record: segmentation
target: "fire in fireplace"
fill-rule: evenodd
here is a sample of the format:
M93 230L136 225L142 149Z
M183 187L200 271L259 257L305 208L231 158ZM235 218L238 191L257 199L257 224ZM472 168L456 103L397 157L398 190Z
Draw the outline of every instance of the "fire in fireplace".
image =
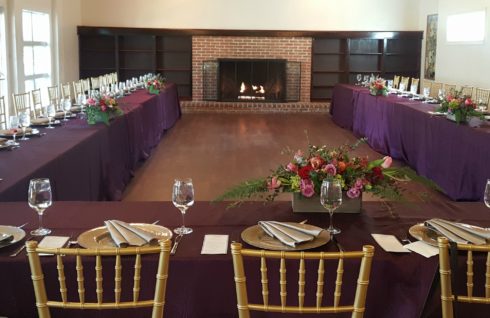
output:
M285 82L286 76L286 60L274 59L219 59L219 99L222 101L258 101L283 102L286 95L286 86Z

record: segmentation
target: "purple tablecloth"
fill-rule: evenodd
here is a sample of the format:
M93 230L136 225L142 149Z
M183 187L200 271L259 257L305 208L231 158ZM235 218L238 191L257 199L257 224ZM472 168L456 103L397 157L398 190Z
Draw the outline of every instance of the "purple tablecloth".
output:
M437 273L437 257L427 259L414 253L398 254L384 252L371 237L370 233L392 234L404 238L410 226L432 217L442 217L490 227L487 208L482 203L457 203L439 202L415 204L370 202L363 205L363 212L359 215L346 214L334 216L334 224L343 230L337 238L346 250L359 250L365 243L376 247L367 299L366 318L420 318L433 281ZM229 234L229 241L240 241L240 232L261 220L300 221L307 218L309 223L324 226L328 223L327 214L292 214L290 202L277 202L266 206L261 203L248 203L234 209L226 209L225 204L211 204L207 202L197 202L186 216L186 224L194 229L193 233L183 238L176 255L171 256L165 313L165 317L237 317L236 302L231 255L200 255L204 234ZM172 229L181 223L181 215L171 202L56 202L45 214L45 225L53 230L53 235L66 235L74 237L86 230L102 225L104 220L116 218L130 222L150 222L160 220L159 224ZM22 243L0 249L0 315L12 318L35 316L34 295L25 253L12 257L7 256ZM24 203L0 203L0 224L16 225L28 222L27 231L37 225L37 215ZM259 262L251 262L255 269L253 274L247 271L247 281L251 284L251 298L260 297ZM354 264L346 261L342 302L353 297L353 289L344 284L354 283L358 276L347 273ZM297 298L297 266L289 263L287 272L292 305ZM49 292L57 293L56 269L52 267L46 274ZM269 264L271 297L276 297L278 286L271 281L276 281L278 269ZM335 281L336 263L326 263L327 277L326 288ZM70 311L70 317L102 317L102 312L86 312ZM92 283L93 262L87 260L84 264L87 285ZM65 258L65 271L70 279L74 278L73 259ZM316 263L307 264L308 278L316 282ZM149 271L144 262L143 274L149 281L142 284L144 294L155 278L144 274ZM306 284L307 297L314 297L315 283ZM438 295L434 295L436 305L431 317L440 317ZM112 293L110 277L105 277L104 282L107 295ZM315 250L337 251L334 244L330 243ZM118 313L119 318L140 316L131 311ZM54 265L56 259L45 256L41 261ZM66 312L54 310L54 317L66 317ZM123 259L123 268L132 268L133 263ZM131 278L123 279L123 284L131 285L132 275L123 270ZM87 297L93 297L94 291L87 288ZM263 314L258 317L279 317L272 314ZM148 261L154 266L157 262L154 257ZM109 273L114 267L105 266ZM330 295L325 302L332 301ZM468 315L464 317L479 317Z
M403 160L420 174L429 178L437 183L452 200L482 200L487 178L490 178L490 128L488 124L481 128L474 128L464 125L458 125L443 117L427 114L429 110L434 110L435 106L402 98L392 95L386 97L380 96L371 96L366 89L348 85L340 84L335 87L332 104L332 114L334 122L347 129L351 126L355 135L361 137L367 137L369 145L376 151L389 155L397 159Z
M54 200L119 200L140 160L148 158L152 148L157 145L164 131L172 127L181 115L176 84L167 84L167 88L158 95L150 95L143 89L119 100L124 115L114 119L109 127L102 124L90 126L84 120L78 119L72 120L62 126L52 130L40 129L45 135L41 137L34 137L25 142L21 142L21 147L13 151L0 151L0 178L4 179L0 184L0 201L26 201L29 179L37 177L48 177L52 181Z

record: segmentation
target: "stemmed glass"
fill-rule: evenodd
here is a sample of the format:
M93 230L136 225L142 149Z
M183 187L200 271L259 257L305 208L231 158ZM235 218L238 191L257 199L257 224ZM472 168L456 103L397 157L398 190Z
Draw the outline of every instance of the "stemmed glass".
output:
M486 110L487 106L488 105L484 104L483 100L480 98L478 101L478 107L479 111L483 113Z
M423 94L425 101L423 102L427 102L428 98L429 100L430 92L430 88L428 87L424 87L423 90Z
M28 140L30 139L26 137L26 130L31 124L30 117L27 111L22 113L19 113L19 123L21 127L23 133L23 137L19 140Z
M49 179L45 178L38 179L31 179L30 181L28 193L28 203L30 207L37 211L39 218L39 225L38 229L31 231L30 234L36 236L43 236L51 233L51 229L43 228L42 217L45 210L52 205L52 196L51 187Z
M64 118L63 121L70 121L67 118L67 113L71 110L72 106L70 99L65 99L62 105L63 105Z
M46 115L48 118L48 125L46 128L50 129L54 129L56 127L51 126L51 124L54 117L55 119L56 114L56 110L54 105L53 104L49 104L46 108Z
M484 198L485 205L489 208L490 208L490 179L488 179L486 185L485 189Z
M185 227L184 217L186 212L188 208L194 204L194 189L193 184L191 179L176 179L173 186L172 201L174 205L179 209L182 214L182 226L173 230L175 233L181 235L189 234L193 231L191 228Z
M333 235L341 232L341 230L337 228L333 227L332 221L334 212L342 203L342 187L340 181L336 179L325 179L322 183L321 188L320 199L321 203L325 209L329 212L330 218L330 224L327 230L329 232Z
M360 74L357 74L356 78L357 82L357 85L361 85L362 78L362 74L358 73Z
M21 145L17 142L16 141L17 130L19 127L19 120L18 116L10 116L9 121L9 129L11 130L13 139L12 142L12 146L18 146Z

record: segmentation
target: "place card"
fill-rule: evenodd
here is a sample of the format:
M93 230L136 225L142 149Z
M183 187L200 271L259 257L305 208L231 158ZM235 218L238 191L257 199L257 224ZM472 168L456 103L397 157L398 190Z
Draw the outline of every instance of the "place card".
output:
M403 253L409 253L410 251L405 248L404 247L398 240L395 236L391 235L379 234L371 234L372 236L375 240L384 250L388 252Z
M45 236L40 242L37 247L48 248L60 248L64 247L70 238L71 237L65 236ZM49 256L54 254L52 254L40 253L39 255L42 256Z
M227 235L217 235L207 234L204 238L201 254L227 254L229 236Z
M434 256L439 254L439 249L436 247L427 244L421 241L417 241L412 243L411 243L404 246L406 248L427 258Z

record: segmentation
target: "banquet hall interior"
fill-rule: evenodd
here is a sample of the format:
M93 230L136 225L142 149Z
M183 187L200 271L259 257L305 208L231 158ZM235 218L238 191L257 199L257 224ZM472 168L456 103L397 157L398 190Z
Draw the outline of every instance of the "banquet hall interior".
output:
M490 19L487 15L490 0L347 0L340 2L321 0L219 0L141 1L119 0L0 0L0 318L61 317L186 317L195 318L302 317L409 318L490 317Z

